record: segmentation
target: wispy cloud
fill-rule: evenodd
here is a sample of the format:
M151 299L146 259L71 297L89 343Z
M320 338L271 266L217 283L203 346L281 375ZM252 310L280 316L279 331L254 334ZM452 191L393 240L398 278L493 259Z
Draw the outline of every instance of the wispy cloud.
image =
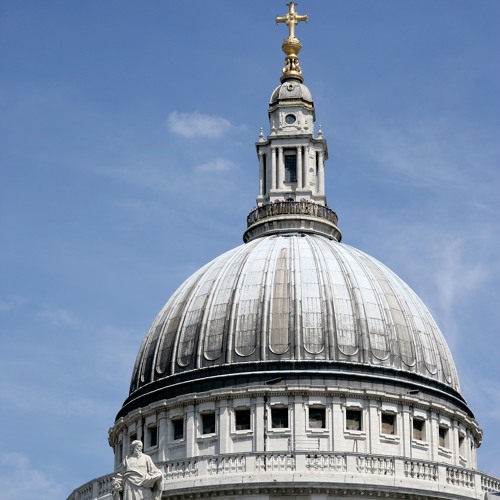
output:
M53 478L40 471L30 463L29 459L20 453L10 452L0 452L0 490L2 493L2 498L8 498L12 500L28 500L35 496L40 500L54 500L58 498L63 498L65 493L64 488Z
M221 158L217 158L210 161L197 166L193 169L198 172L214 173L218 173L227 172L236 168L238 166L233 162L227 159Z
M18 296L12 296L5 299L0 299L0 312L6 312L11 311L17 309L23 305L26 301L27 300L23 298Z
M175 111L170 113L167 119L167 124L170 131L183 137L192 138L199 136L213 138L217 138L223 136L231 127L230 121L225 118L218 116L213 116L196 112L190 113L184 113Z
M484 187L489 188L493 184L498 185L499 178L497 166L500 159L500 148L496 139L496 131L488 130L472 129L462 122L458 128L452 121L433 117L410 120L396 123L372 123L368 118L357 133L363 136L363 152L382 169L388 171L393 177L393 182L399 180L417 187L442 190L450 189L458 189L469 193L470 189L478 186L478 176L491 181Z
M57 326L77 326L80 322L78 318L71 312L65 309L57 307L46 305L40 314L41 317L47 319L52 325Z

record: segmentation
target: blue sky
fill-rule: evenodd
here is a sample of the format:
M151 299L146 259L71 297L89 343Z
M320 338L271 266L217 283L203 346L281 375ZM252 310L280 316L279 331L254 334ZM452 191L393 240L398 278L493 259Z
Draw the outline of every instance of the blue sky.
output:
M112 452L107 443L107 431L126 396L135 355L151 321L174 290L201 265L241 243L246 216L256 202L258 166L254 145L261 126L268 132L267 102L278 81L284 59L280 47L287 29L274 23L274 17L287 11L282 0L174 2L117 0L80 2L3 0L0 5L0 229L2 237L0 248L0 422L3 432L0 454L0 490L8 499L27 500L36 488L40 500L64 499L74 487L112 470ZM297 10L310 16L296 31L304 46L300 56L305 81L314 95L317 117L330 146L326 180L329 205L338 213L344 241L380 259L411 285L429 307L447 339L457 364L463 392L486 435L478 456L480 469L500 477L500 397L499 328L500 246L499 35L500 3L496 0L303 0Z

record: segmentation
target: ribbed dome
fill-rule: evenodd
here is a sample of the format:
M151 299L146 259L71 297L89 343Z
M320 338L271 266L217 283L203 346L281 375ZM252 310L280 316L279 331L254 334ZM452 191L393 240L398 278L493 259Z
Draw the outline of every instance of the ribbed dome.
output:
M274 104L280 100L287 100L291 99L298 100L303 100L308 102L312 104L313 100L312 95L308 87L302 83L296 80L287 80L276 88L273 92L270 99L270 105Z
M248 363L287 361L315 361L324 365L332 362L349 365L351 371L363 366L377 367L420 376L459 391L457 372L446 342L431 315L417 295L397 276L377 260L354 248L315 234L295 233L258 238L223 254L199 270L180 286L157 316L141 346L134 369L130 394L142 387L180 373L188 374L202 368Z

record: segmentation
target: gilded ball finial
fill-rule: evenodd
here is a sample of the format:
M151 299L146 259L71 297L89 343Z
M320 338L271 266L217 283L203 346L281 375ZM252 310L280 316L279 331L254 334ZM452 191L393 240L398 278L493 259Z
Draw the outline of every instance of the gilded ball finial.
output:
M308 22L308 15L300 15L295 12L295 8L296 4L293 2L288 3L289 11L285 16L276 16L276 23L285 23L289 29L289 36L282 42L282 49L286 56L285 59L285 65L281 79L282 82L288 78L295 78L303 81L301 74L302 72L299 64L298 55L302 47L299 39L295 37L295 28L298 23L302 21Z

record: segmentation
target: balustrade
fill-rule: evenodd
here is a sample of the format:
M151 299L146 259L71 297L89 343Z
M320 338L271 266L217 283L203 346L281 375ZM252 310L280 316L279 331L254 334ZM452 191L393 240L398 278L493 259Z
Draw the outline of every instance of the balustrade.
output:
M446 478L448 483L458 486L470 488L474 488L474 475L472 471L466 469L450 467L446 467Z
M500 479L498 479L494 477L483 474L481 474L481 487L483 491L488 492L496 492L500 491Z
M356 458L357 466L357 472L384 475L391 475L391 476L395 474L395 459L391 457L376 457L369 455L361 455Z
M283 215L311 215L325 219L337 225L338 221L338 218L334 211L327 207L312 202L302 201L278 201L276 202L262 205L251 211L247 218L247 228L259 221L269 217Z
M404 466L405 476L408 477L432 481L437 481L438 477L438 469L436 464L430 462L411 460L404 460Z
M197 457L189 459L161 462L156 465L164 471L164 487L167 491L175 482L198 477L202 470L201 475L213 475L235 476L236 481L241 482L241 474L259 472L260 474L295 472L302 467L314 477L314 472L328 472L321 479L323 485L329 482L335 485L335 474L341 482L345 481L345 474L353 474L353 479L358 474L391 477L390 482L399 479L399 485L404 486L404 477L413 480L422 480L422 489L439 491L453 487L456 492L463 490L460 496L479 499L484 497L484 492L492 493L500 491L500 480L473 470L428 461L407 459L403 457L393 457L355 453L341 453L294 451L240 454L230 454L214 457ZM70 495L67 500L95 500L111 494L112 473L85 484ZM475 491L476 483L481 485L481 491ZM370 484L368 477L362 483Z

